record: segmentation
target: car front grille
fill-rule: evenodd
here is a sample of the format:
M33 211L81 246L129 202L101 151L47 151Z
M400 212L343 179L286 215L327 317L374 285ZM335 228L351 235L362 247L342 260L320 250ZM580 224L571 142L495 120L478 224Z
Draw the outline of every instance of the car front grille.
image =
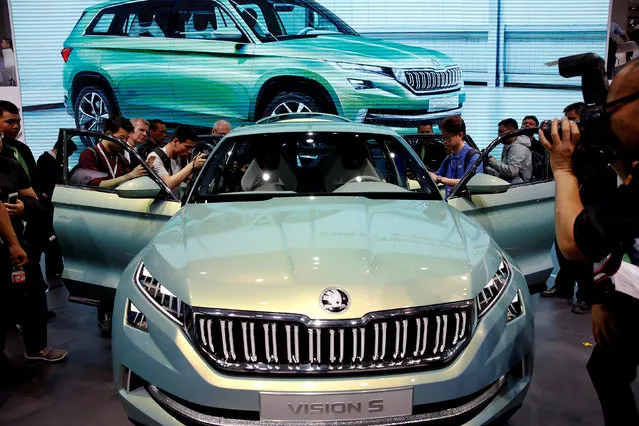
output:
M331 320L316 321L304 316L284 314L226 311L195 310L190 332L192 339L213 366L224 371L242 373L350 373L420 367L434 367L445 363L457 355L470 337L474 315L472 301L413 309L371 313L360 319L335 321Z
M460 67L453 67L443 70L408 70L404 71L404 77L407 85L416 92L420 93L425 92L434 92L454 89L460 86L462 75Z

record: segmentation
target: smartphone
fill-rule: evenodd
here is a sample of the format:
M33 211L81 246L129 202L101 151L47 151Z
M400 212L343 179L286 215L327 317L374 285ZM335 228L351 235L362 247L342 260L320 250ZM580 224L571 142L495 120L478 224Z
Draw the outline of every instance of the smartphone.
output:
M7 203L10 204L16 204L18 199L18 193L16 192L9 194Z

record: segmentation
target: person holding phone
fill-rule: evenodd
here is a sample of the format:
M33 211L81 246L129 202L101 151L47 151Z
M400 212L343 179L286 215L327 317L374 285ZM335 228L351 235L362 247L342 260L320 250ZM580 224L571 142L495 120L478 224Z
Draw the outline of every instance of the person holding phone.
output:
M47 315L46 286L42 274L39 259L46 233L42 230L43 218L43 210L27 175L20 163L13 159L5 156L0 156L0 200L9 217L13 230L31 262L24 264L24 282L14 284L8 289L2 292L2 298L6 305L3 314L5 318L14 319L18 317L23 327L23 337L25 348L24 356L30 360L53 362L61 361L67 356L68 352L47 347ZM6 330L7 323L5 319L0 328ZM0 334L1 340L4 332Z

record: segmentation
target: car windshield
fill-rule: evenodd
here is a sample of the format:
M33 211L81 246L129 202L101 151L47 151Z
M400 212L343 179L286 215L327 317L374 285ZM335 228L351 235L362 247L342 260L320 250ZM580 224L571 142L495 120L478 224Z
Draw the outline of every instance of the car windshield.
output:
M306 0L230 0L252 32L263 42L268 42L286 40L297 38L314 37L327 34L340 34L357 35L357 33L331 12L315 2Z
M200 202L268 199L273 197L312 196L363 196L371 198L405 199L441 199L439 192L428 176L427 171L405 142L393 136L330 131L325 132L263 133L225 138L213 153L196 184L191 201Z

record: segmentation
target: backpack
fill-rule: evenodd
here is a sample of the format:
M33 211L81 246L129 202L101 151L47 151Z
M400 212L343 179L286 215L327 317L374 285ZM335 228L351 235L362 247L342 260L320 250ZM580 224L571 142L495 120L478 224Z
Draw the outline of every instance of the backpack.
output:
M171 160L163 149L159 147L157 147L151 151L156 154L157 154L161 161L166 171L167 171L172 177L173 173L171 165Z
M465 156L464 159L464 172L466 171L471 160L473 156L480 153L477 149L472 148L467 151ZM452 154L447 156L444 160L442 164L444 172L445 171L446 171L451 160L452 156Z

